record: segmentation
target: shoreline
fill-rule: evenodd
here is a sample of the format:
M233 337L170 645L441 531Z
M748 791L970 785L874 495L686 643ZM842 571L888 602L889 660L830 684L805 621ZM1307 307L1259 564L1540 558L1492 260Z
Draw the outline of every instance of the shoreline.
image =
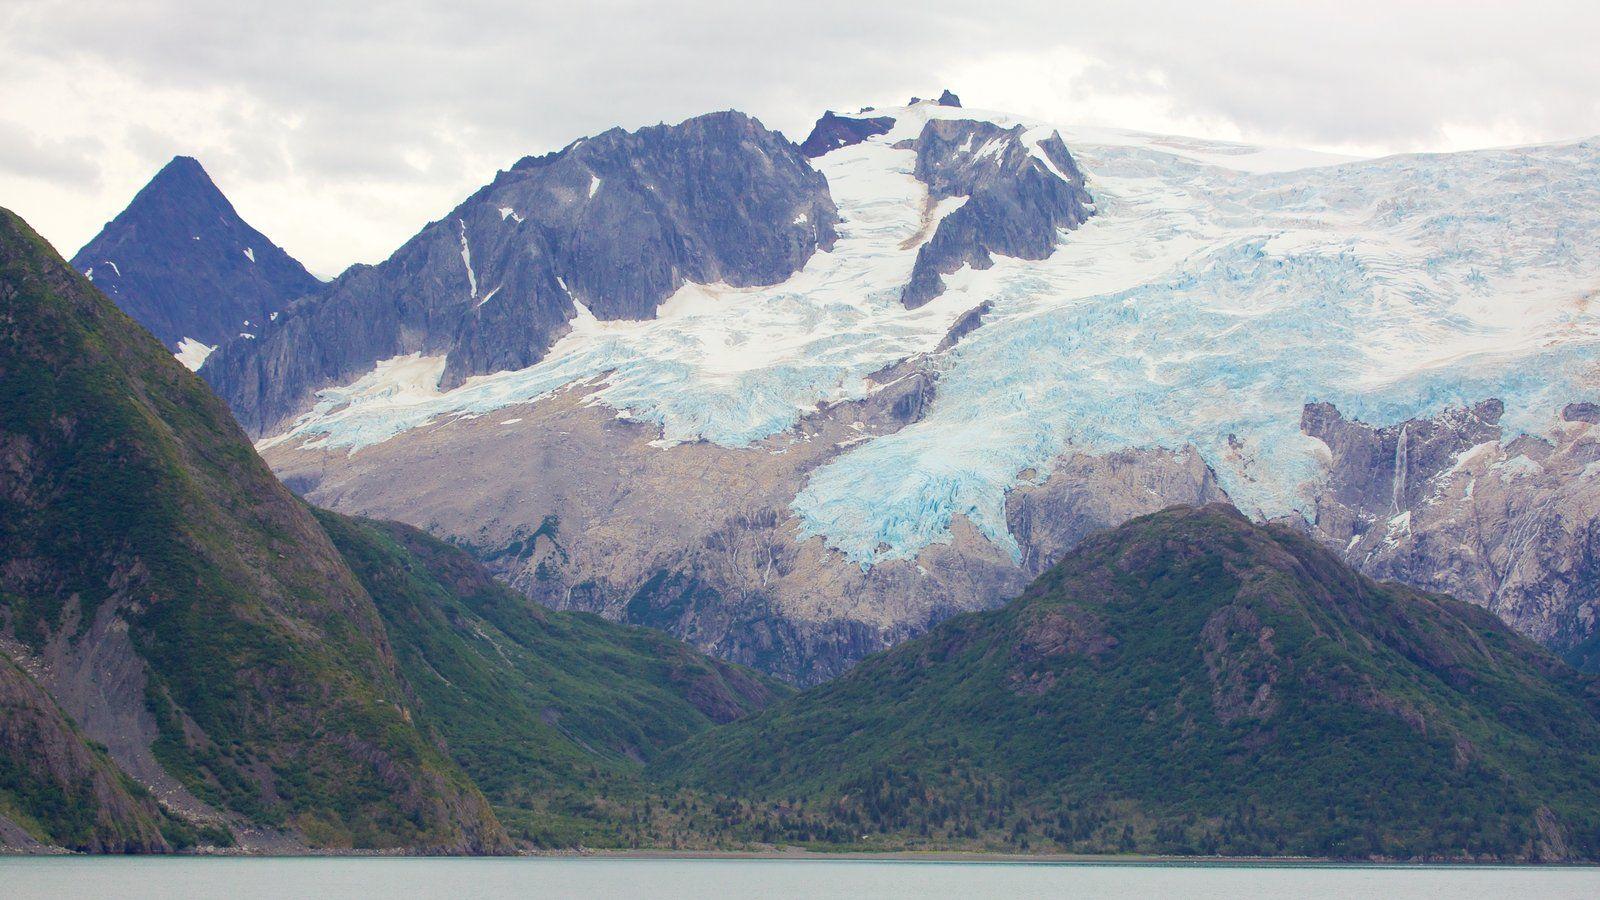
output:
M1402 869L1600 869L1600 862L1535 862L1447 860L1370 860L1317 857L1201 857L1191 856L992 853L976 851L924 851L906 850L825 852L796 848L757 850L694 850L594 849L533 851L501 856L443 855L375 852L235 853L194 853L134 855L81 853L62 849L28 850L0 847L0 862L28 859L247 860L399 860L512 861L516 860L669 861L877 862L920 864L1106 866L1193 868L1329 868Z

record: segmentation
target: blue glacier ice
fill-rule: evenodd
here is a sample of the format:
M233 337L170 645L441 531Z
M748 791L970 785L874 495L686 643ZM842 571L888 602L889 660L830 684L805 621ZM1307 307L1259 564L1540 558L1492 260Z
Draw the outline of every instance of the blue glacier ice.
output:
M748 289L690 286L650 323L599 323L583 318L547 359L527 370L475 378L448 394L433 389L441 360L394 360L355 384L324 392L317 408L280 439L355 451L431 422L486 413L580 384L593 402L660 429L662 445L699 440L740 448L783 434L820 403L864 396L869 373L912 355L931 352L956 316L986 300L993 303L982 327L933 360L940 381L926 418L896 433L854 443L816 470L792 503L801 536L817 536L859 565L914 557L964 517L992 542L1016 554L1005 516L1006 493L1029 471L1042 478L1063 453L1193 447L1241 509L1264 518L1307 512L1326 449L1298 429L1305 402L1332 401L1346 416L1385 425L1497 396L1510 432L1542 433L1565 401L1596 397L1600 369L1600 145L1590 142L1455 154L1403 156L1282 171L1245 171L1248 153L1202 142L1062 128L1089 180L1099 213L1041 262L999 258L993 268L949 275L947 293L925 308L906 312L896 301L927 225L926 190L910 175L914 153L891 145L917 128L907 120L890 133L819 159L844 219L837 245L782 285ZM938 108L895 115L983 115ZM1280 169L1296 155L1263 155Z

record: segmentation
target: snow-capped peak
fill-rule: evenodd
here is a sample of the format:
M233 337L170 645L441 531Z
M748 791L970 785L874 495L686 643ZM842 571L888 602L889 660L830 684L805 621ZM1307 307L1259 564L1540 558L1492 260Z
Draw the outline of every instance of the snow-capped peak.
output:
M995 544L1015 551L1006 516L1006 495L1027 472L1046 472L1063 454L1145 448L1198 451L1242 510L1267 518L1305 511L1328 451L1299 428L1304 403L1325 400L1368 424L1393 424L1492 396L1505 401L1507 433L1540 432L1563 402L1593 389L1592 361L1600 345L1600 148L1582 144L1363 160L1101 128L1063 127L999 113L920 103L857 114L895 120L888 130L816 156L842 218L836 245L779 285L751 288L687 284L648 321L578 322L537 366L474 378L450 392L388 383L421 363L382 365L356 384L328 391L285 439L358 449L443 417L480 414L600 377L590 399L660 428L662 445L701 440L738 448L781 435L821 403L864 397L873 387L867 375L914 354L939 352L937 393L921 420L894 433L860 440L815 470L792 504L800 529L862 564L908 558L949 537L953 519L964 516ZM920 248L960 202L936 202L914 172L917 153L906 147L932 118L984 121L1021 132L1032 153L1050 163L1039 144L1058 131L1090 183L1096 213L1041 260L997 256L991 266L948 274L945 293L914 311L897 302ZM954 321L983 305L982 326L949 349L937 349Z

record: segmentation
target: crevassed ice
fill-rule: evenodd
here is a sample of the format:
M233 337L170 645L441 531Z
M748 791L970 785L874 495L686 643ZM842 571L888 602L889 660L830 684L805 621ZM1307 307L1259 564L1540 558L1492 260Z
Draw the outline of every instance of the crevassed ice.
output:
M1043 262L1000 259L990 270L957 272L938 301L910 313L897 304L921 237L953 203L927 210L925 189L909 175L915 155L889 145L917 133L929 115L1025 124L1031 146L1050 133L1041 123L995 114L926 105L899 111L891 133L820 158L844 220L834 252L820 253L785 284L754 290L688 285L650 322L600 323L585 315L540 365L476 379L445 395L434 390L443 359L391 361L354 385L329 391L287 437L353 450L445 416L481 413L586 380L597 384L593 400L660 427L665 444L702 439L737 448L783 431L820 402L863 395L867 373L934 346L957 315L988 299L994 303L984 325L941 359L939 389L924 420L897 433L857 443L817 471L793 502L802 529L862 564L907 557L948 536L952 517L967 516L989 539L1016 552L1004 515L1005 494L1026 469L1042 470L1068 449L1194 448L1240 507L1263 518L1304 511L1326 449L1298 429L1303 403L1327 399L1351 417L1383 425L1493 396L1505 400L1510 431L1542 432L1562 402L1595 392L1600 325L1593 294L1600 285L1600 147L1587 143L1338 163L1328 156L1104 130L1060 129L1089 178L1098 213Z
M801 272L779 285L750 289L688 284L664 304L656 319L642 322L599 322L582 310L571 331L539 364L524 370L476 377L447 394L431 390L419 366L443 367L443 359L406 358L386 361L352 385L321 391L315 408L271 444L291 439L315 446L361 448L446 416L483 413L501 406L532 400L579 381L601 380L592 399L617 409L621 415L660 426L665 443L705 440L736 448L786 430L821 402L863 396L868 374L909 355L931 350L957 316L978 302L959 291L915 311L905 310L897 300L914 264L917 238L960 203L945 202L928 211L926 187L911 175L916 154L877 142L834 152L821 161L843 219L833 252L816 252Z
M994 313L943 361L938 392L923 422L851 449L817 471L794 502L804 535L818 535L862 565L907 557L948 536L952 517L964 514L989 538L1016 554L1004 513L1005 494L1025 469L1042 468L1070 448L1099 453L1124 448L1196 448L1240 507L1262 518L1307 511L1326 448L1299 432L1300 411L1308 401L1331 400L1348 416L1385 425L1490 397L1505 400L1510 432L1543 432L1562 402L1595 392L1600 321L1594 305L1600 270L1600 147L1582 145L1391 159L1283 174L1247 175L1129 149L1084 148L1101 212L1042 264L1003 259L990 271L961 275L969 294L994 299Z

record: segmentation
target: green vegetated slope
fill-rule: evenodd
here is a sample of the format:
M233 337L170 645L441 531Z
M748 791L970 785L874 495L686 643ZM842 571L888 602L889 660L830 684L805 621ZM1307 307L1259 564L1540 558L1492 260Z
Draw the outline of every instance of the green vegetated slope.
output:
M1003 609L952 619L919 639L867 660L842 678L675 748L652 771L689 789L742 798L735 806L781 838L875 846L1003 847L1076 851L1530 859L1594 858L1600 854L1600 730L1594 684L1477 607L1364 578L1312 542L1283 528L1254 526L1229 507L1165 510L1090 539Z
M641 779L642 767L667 747L791 693L790 689L751 670L713 659L660 632L616 624L588 614L548 611L493 580L479 563L460 550L408 526L317 511L324 527L376 603L400 666L416 698L417 721L436 732L460 764L495 805L497 814L515 836L539 846L616 845L651 840L634 822L655 794Z
M1570 664L1581 671L1589 673L1600 673L1600 632L1562 653L1564 659Z
M0 212L0 651L0 818L0 844L20 839L93 851L164 850L231 839L216 823L277 830L310 846L488 852L532 845L721 846L757 842L843 846L1518 859L1594 859L1600 852L1600 689L1476 607L1363 578L1302 536L1251 524L1230 509L1167 510L1090 539L1009 606L952 620L800 696L751 671L712 660L662 634L541 608L496 583L467 555L408 527L313 511L276 482L215 396L10 213ZM159 804L124 772L156 764L204 807Z
M317 846L481 851L504 848L507 840L482 796L443 751L416 729L381 619L307 507L277 482L219 400L158 343L73 270L17 216L0 210L0 630L11 645L70 671L74 660L94 660L81 674L107 703L154 723L154 758L195 797L241 822L286 830ZM117 662L126 663L140 685L91 683ZM93 694L81 684L59 696Z
M10 655L56 674L40 683L0 658L0 817L29 840L90 850L164 850L231 839L216 823L275 830L313 847L498 853L515 847L501 821L523 842L550 847L651 842L641 809L657 809L658 794L642 777L643 767L665 748L792 692L772 679L710 658L659 632L543 609L497 583L467 554L405 526L314 511L276 481L210 390L58 257L14 215L0 212L0 639ZM153 736L143 751L204 805L188 823L163 810L51 700L51 689L68 705L122 707L112 729L142 722Z

